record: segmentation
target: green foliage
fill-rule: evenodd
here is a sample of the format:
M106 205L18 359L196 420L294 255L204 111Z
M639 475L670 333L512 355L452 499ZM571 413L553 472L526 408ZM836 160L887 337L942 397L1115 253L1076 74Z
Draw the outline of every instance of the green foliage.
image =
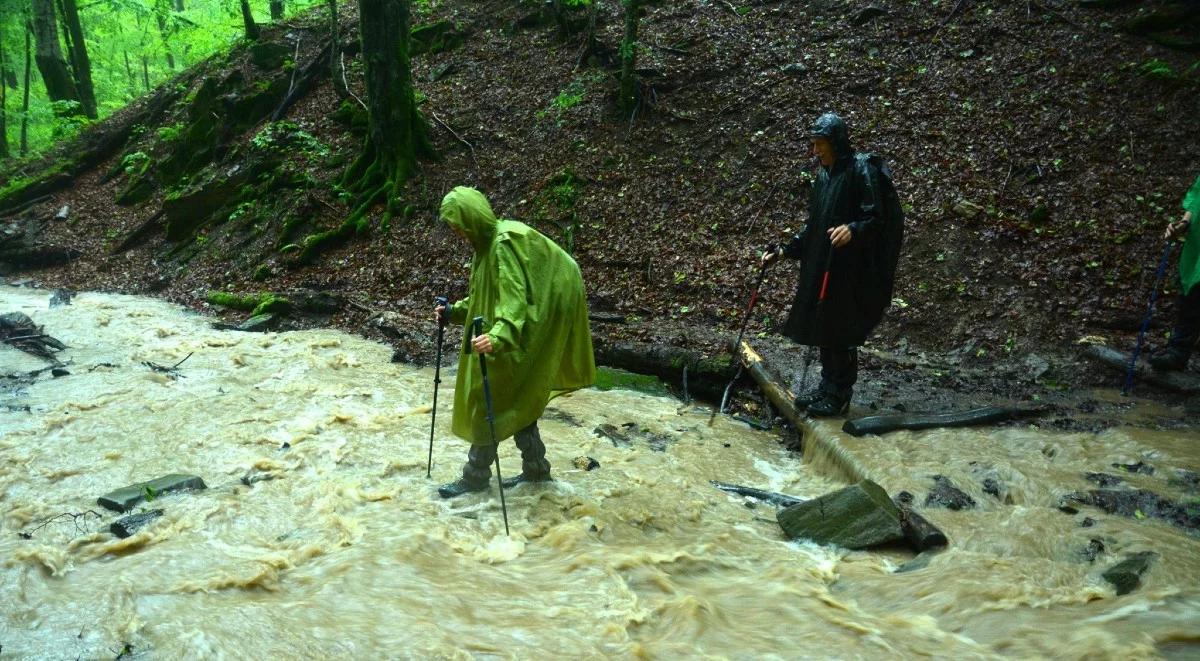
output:
M313 135L303 130L293 122L284 120L269 123L251 139L252 146L256 149L264 151L280 153L301 154L311 159L323 159L328 157L331 153L330 149Z
M293 307L291 301L284 297L271 293L265 293L240 295L213 290L207 293L205 299L211 304L235 309L251 311L251 316L256 316L261 314L286 312Z
M1143 63L1140 68L1141 73L1147 77L1168 80L1172 80L1179 77L1169 64L1159 59L1155 58Z
M122 159L121 164L121 168L126 175L132 175L144 172L150 161L150 157L144 152L140 151L136 151L125 155Z
M614 368L598 367L596 373L596 381L593 387L599 390L604 391L617 389L632 390L649 394L665 396L671 394L661 380L654 376L637 374Z
M156 131L156 135L159 141L165 143L170 143L179 140L183 135L187 127L185 123L179 122L171 125L161 127Z

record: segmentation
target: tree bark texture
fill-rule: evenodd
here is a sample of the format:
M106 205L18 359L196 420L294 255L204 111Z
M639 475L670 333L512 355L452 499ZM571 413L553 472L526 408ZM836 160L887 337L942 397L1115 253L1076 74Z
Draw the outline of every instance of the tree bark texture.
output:
M79 18L76 0L61 0L64 23L72 45L71 51L73 74L85 116L93 119L97 118L97 106L91 74L91 67L82 26Z
M244 27L245 39L252 41L257 41L260 35L260 31L254 20L251 9L249 4L249 0L241 0L240 4Z
M340 100L348 99L349 94L344 81L344 74L342 68L342 51L340 39L340 30L339 13L337 7L337 0L328 0L327 4L330 14L331 34L330 71L335 92Z
M639 100L638 87L638 82L635 71L638 45L637 37L642 0L622 0L626 11L625 16L624 35L620 47L621 69L618 104L622 114L631 116L636 108Z
M25 34L25 61L23 81L23 91L22 114L20 134L20 155L24 156L28 150L28 119L30 100L30 91L32 60L32 38L33 28L27 17L25 23L26 27Z
M0 159L7 159L10 155L7 133L7 93L9 76L8 75L9 62L4 49L4 44L0 40Z
M80 101L79 94L62 53L58 38L57 23L53 0L32 0L34 36L37 46L35 60L46 87L48 97L53 101Z
M281 21L284 17L284 0L270 0L269 4L271 19L274 21Z
M155 3L154 12L156 21L166 58L169 70L174 71L175 67L175 60L171 48L170 41L171 31L167 18L168 16L169 6L165 0L159 0Z

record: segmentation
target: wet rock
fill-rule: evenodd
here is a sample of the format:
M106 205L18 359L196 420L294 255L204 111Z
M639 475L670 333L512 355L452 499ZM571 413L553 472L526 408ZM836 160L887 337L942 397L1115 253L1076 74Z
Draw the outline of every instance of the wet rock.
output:
M953 207L953 212L963 218L972 219L977 217L984 212L984 208L978 204L965 200L959 200Z
M1075 493L1064 496L1058 508L1070 507L1070 503L1078 503L1096 507L1110 514L1117 514L1138 518L1154 517L1166 520L1178 526L1195 530L1200 528L1200 508L1174 502L1145 489L1100 489L1082 493Z
M1036 380L1040 379L1051 367L1050 363L1045 359L1035 354L1029 354L1024 358L1023 365L1026 369L1026 375L1029 379Z
M1196 491L1200 490L1200 473L1198 473L1184 469L1175 469L1175 475L1168 478L1168 484L1179 487L1189 491Z
M790 539L808 539L821 544L833 544L851 549L861 549L904 539L900 512L882 487L867 479L857 484L826 495L781 509L777 513L777 521Z
M1114 587L1117 595L1123 595L1128 593L1140 586L1140 578L1149 567L1154 558L1158 556L1156 552L1149 551L1134 554L1103 572L1102 577Z
M640 427L635 423L630 422L622 424L621 428L608 424L602 424L594 429L593 433L610 440L615 447L628 447L637 442L645 443L652 451L663 452L675 439L669 435L656 433Z
M273 327L279 317L275 314L269 312L264 314L256 315L251 317L234 328L236 330L248 332L264 332Z
M1060 503L1057 507L1058 510L1062 512L1073 515L1078 513L1080 511L1078 509L1068 504L1064 503Z
M935 475L933 478L935 486L928 494L924 503L926 507L934 506L943 507L954 510L969 509L976 507L976 502L966 493L954 486L949 479L941 475Z
M270 481L276 479L277 475L273 472L269 471L265 471L257 468L251 468L242 476L240 481L243 485L250 486L259 482Z
M860 27L870 22L879 17L887 15L887 11L881 8L873 6L868 6L858 11L850 17L849 22L856 27Z
M595 459L589 456L578 456L572 461L575 467L581 470L590 471L600 467L600 463Z
M202 490L207 488L203 480L197 476L181 474L171 474L148 481L135 484L115 490L97 499L98 504L108 509L119 512L126 512L147 498L148 493L156 497L166 493L184 490Z
M893 573L905 573L926 568L937 553L930 551L925 551L920 553L912 559L898 566Z
M1089 563L1094 562L1097 557L1105 551L1105 546L1101 540L1093 538L1089 542L1087 546L1080 552L1084 559L1086 559Z
M59 221L64 221L68 219L70 214L70 209L69 205L64 205L59 208L53 217L54 220Z
M1129 464L1112 463L1112 467L1123 469L1130 473L1136 474L1153 475L1155 470L1153 466L1144 463L1144 462L1139 461L1135 463Z
M788 64L782 67L782 72L788 76L797 77L801 77L807 74L809 70L804 64L796 62Z
M1080 526L1085 528L1092 527L1096 524L1096 520L1090 517L1086 517L1080 522Z
M984 492L998 499L1002 499L1001 493L1002 491L1002 487L997 479L989 476L984 479L982 484Z
M49 301L49 307L53 308L66 305L70 305L75 292L72 290L64 288L54 290Z
M147 524L163 515L164 510L160 509L155 509L120 518L110 525L110 532L118 538L126 538L132 535Z
M1087 480L1095 483L1102 487L1109 487L1118 485L1123 481L1121 477L1115 476L1110 474L1093 472L1089 472L1084 475Z
M70 373L67 369L61 368L53 368L51 371L52 376L55 378L63 377L64 376L70 375Z

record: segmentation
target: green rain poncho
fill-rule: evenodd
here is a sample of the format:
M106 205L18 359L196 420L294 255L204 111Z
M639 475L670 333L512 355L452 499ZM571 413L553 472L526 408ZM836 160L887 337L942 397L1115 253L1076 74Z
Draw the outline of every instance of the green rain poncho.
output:
M474 249L468 296L451 306L449 320L463 325L480 315L495 350L487 356L497 442L538 420L551 397L594 384L595 368L584 289L580 269L572 257L535 229L517 221L497 220L486 198L474 188L456 187L442 201L441 216L449 225L466 235ZM459 356L452 425L452 433L477 445L491 444L478 357L471 349L472 330L466 328Z
M1191 222L1180 260L1180 273L1183 295L1188 294L1193 286L1200 282L1200 177L1197 177L1185 197L1182 204L1184 211L1190 211L1192 215Z

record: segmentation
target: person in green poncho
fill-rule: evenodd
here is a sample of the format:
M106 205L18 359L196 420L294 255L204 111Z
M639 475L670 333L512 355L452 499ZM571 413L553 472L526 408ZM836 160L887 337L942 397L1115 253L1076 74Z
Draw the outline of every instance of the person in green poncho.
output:
M1150 357L1149 361L1154 368L1161 370L1180 370L1185 368L1200 336L1200 260L1200 222L1192 222L1200 216L1200 177L1197 177L1183 200L1184 215L1180 221L1170 224L1164 235L1168 240L1187 233L1180 261L1181 294L1177 302L1177 316L1175 326L1167 346Z
M550 480L550 468L536 422L552 397L594 384L595 366L582 276L576 261L550 239L521 222L497 219L484 195L473 188L458 186L445 196L441 206L441 218L474 248L468 296L446 309L440 305L435 311L439 321L447 311L450 322L462 324L483 316L486 332L474 338L470 329L466 330L459 355L451 431L471 444L461 478L438 488L444 499L487 489L499 441L514 435L522 456L522 474L505 481L505 486ZM476 353L488 355L488 374L493 404L495 445L489 428L481 372Z

